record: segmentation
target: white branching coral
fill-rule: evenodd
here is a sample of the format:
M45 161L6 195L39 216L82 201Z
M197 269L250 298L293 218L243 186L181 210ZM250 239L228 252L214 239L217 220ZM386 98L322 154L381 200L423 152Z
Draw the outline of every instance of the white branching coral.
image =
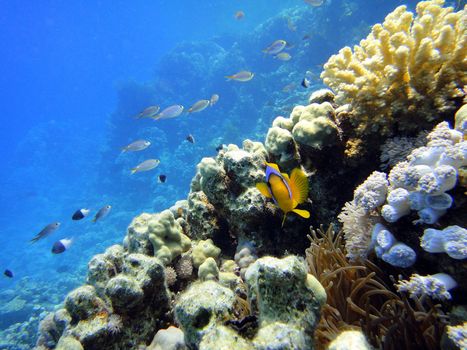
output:
M434 299L445 300L451 299L451 295L449 291L457 286L457 283L451 276L444 273L439 273L434 275L423 276L416 274L412 275L409 280L402 280L397 283L396 286L399 292L408 292L411 298L416 298L424 296L428 296Z
M450 339L457 345L459 349L466 349L467 347L467 322L463 322L465 323L455 326L448 326L447 329L447 334Z
M347 256L352 262L360 258L364 258L367 256L372 236L372 229L379 216L369 214L361 207L360 207L353 202L347 202L338 217L339 221L343 224L343 229L345 237L345 244L347 252Z
M376 24L367 38L361 41L359 46L344 47L337 55L333 55L325 65L321 76L326 84L336 92L336 102L341 103L351 103L356 113L352 116L356 134L361 136L377 130L382 134L389 135L396 124L399 131L418 129L422 125L430 124L443 112L451 111L455 106L453 99L465 95L461 88L467 84L467 65L466 52L467 48L466 9L456 12L450 7L443 8L444 0L432 0L419 2L416 8L417 15L407 11L405 6L400 6L387 16L383 24Z

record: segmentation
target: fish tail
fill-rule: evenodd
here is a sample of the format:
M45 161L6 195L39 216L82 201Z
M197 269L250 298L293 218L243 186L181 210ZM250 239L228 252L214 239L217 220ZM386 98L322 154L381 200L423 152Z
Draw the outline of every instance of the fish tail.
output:
M132 169L131 170L131 175L135 174L137 171L137 170L138 169L134 168Z
M97 218L95 216L92 220L93 223L96 223L97 222Z
M293 209L293 212L304 218L309 218L310 216L310 212L306 210L300 209Z
M233 78L232 74L231 76L225 76L226 80L228 81L233 79Z

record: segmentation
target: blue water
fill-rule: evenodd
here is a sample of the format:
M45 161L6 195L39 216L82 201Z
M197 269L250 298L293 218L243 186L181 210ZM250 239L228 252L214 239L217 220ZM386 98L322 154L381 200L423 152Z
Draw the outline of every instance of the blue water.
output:
M0 278L0 346L8 343L11 349L28 349L35 343L37 322L48 311L53 309L71 289L85 282L86 265L90 258L112 244L120 243L132 218L143 211L159 211L186 197L198 162L202 157L215 155L215 148L222 143L241 143L246 137L262 141L272 120L278 115L288 114L294 105L304 104L311 90L322 86L318 78L313 81L312 89L306 90L299 85L307 69L318 77L323 63L343 46L355 44L367 35L371 25L380 21L402 1L374 0L370 8L367 1L329 0L316 9L298 0L213 1L174 0L142 1L44 1L0 1L0 140L1 160L0 183L0 270L9 269L15 274L14 279ZM147 106L157 104L163 108L172 104L181 104L188 108L199 99L208 99L214 92L220 96L219 103L200 113L169 120L136 120L131 117ZM88 207L95 211L107 204L114 206L109 216L95 225L87 218L78 222L71 221L71 215L77 208ZM261 50L278 38L291 42L292 61L283 62L264 55ZM120 154L120 148L141 137L153 143L147 150L137 153ZM130 169L147 158L158 158L162 163L155 170L130 176ZM46 225L56 221L63 223L58 231L34 245L28 241ZM49 251L55 240L73 236L75 244L63 254L54 255ZM227 82L223 77L244 69L254 72L256 77L248 83ZM24 305L11 313L11 300L17 297ZM184 140L187 134L193 134L197 143L191 144ZM159 174L167 174L167 183L156 182ZM246 14L238 21L233 16L240 9Z

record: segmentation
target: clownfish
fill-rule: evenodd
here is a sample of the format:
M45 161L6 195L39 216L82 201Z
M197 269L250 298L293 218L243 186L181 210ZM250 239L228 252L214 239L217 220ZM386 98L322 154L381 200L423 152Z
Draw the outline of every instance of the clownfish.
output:
M272 198L275 204L285 213L282 222L282 227L284 223L288 212L294 212L302 217L307 218L311 217L309 211L296 208L298 204L304 203L308 195L308 181L304 172L298 168L293 169L289 177L286 173L281 173L277 164L271 163L266 163L266 183L257 183L256 186L259 191L267 198Z

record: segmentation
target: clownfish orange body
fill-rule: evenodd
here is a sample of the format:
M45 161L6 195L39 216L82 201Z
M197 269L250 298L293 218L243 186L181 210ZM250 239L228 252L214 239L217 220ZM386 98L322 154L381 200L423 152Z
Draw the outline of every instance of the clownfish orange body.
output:
M272 198L274 202L284 213L282 224L284 224L287 213L293 212L305 218L310 218L309 210L297 209L298 204L304 203L308 196L308 181L304 172L298 168L293 169L289 177L286 173L281 173L277 164L271 163L266 163L266 183L260 183L256 184L257 189L265 196L268 198Z

